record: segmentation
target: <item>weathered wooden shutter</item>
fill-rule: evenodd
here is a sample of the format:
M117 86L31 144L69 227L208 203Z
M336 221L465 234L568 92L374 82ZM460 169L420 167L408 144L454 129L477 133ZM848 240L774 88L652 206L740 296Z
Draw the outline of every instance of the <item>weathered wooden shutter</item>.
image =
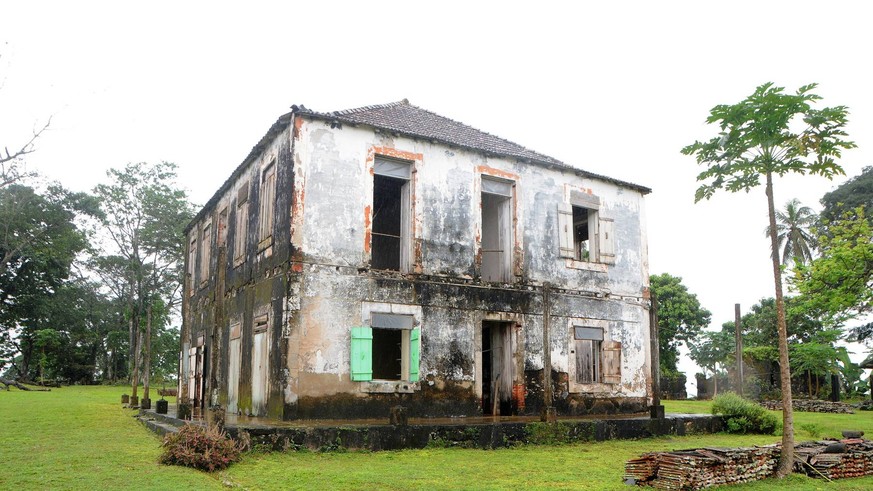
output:
M565 203L558 203L558 219L559 251L559 257L574 258L573 216L572 205Z
M420 329L414 329L410 331L409 362L409 381L414 382L419 381L420 348Z
M610 264L615 264L615 254L614 223L613 219L605 218L599 219L599 262Z
M605 341L602 345L603 367L603 382L610 384L621 384L621 350L622 346L620 342L614 341Z
M350 351L351 355L350 359L351 381L367 381L372 380L373 375L372 362L372 347L373 339L372 328L364 326L351 328L351 347Z

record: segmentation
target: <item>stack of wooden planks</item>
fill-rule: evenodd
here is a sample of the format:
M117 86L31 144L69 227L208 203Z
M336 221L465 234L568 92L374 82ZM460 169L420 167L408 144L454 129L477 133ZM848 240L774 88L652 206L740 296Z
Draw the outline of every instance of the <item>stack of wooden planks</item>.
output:
M695 490L714 486L760 480L771 476L776 468L780 452L778 445L730 449L722 448L708 448L667 452L652 452L627 462L626 467L626 483L649 486L661 489L682 490Z
M805 473L812 477L822 477L830 479L838 479L873 475L873 441L860 439L845 439L840 441L826 440L799 443L796 447L796 461L795 470Z
M792 404L795 411L804 412L836 413L843 414L853 414L854 412L852 405L841 402L835 402L819 400L813 400L795 399ZM782 402L778 400L766 400L759 404L769 410L782 411Z

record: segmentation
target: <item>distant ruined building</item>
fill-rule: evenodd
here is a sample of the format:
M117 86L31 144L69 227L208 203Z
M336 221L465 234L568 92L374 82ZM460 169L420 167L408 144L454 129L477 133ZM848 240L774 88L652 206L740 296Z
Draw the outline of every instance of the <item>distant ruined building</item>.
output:
M279 118L187 228L187 275L184 287L180 398L202 408L219 404L229 412L278 419L387 417L391 406L404 405L412 417L536 414L544 407L543 368L548 357L558 415L643 412L652 401L645 196L648 188L574 168L556 160L403 101L323 114L300 106ZM544 357L544 285L548 281L549 347Z

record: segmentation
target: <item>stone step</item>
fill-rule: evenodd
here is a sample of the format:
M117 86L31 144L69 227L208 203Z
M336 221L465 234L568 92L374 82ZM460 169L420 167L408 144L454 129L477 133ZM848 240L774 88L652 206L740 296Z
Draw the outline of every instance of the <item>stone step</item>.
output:
M150 416L138 416L137 419L150 430L162 437L170 433L175 433L179 431L179 427L164 421L162 421Z

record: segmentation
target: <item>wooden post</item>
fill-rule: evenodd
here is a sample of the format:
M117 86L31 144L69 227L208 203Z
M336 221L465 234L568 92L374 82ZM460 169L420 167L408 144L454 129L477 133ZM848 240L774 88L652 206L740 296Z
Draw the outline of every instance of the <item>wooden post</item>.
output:
M736 367L736 384L735 389L736 393L742 396L743 392L744 379L742 357L743 346L742 339L742 332L740 308L740 303L735 303L735 323Z
M556 421L556 410L553 405L553 399L551 373L551 369L552 365L551 360L550 337L549 327L550 323L550 282L544 282L542 287L543 293L543 361L544 365L543 370L543 397L544 405L541 417L541 421L548 422L552 422Z

